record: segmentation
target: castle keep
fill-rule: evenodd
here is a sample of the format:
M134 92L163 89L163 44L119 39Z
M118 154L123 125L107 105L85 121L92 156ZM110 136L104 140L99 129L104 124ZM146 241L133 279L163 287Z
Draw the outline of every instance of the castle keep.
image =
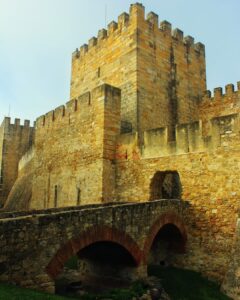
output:
M159 23L157 14L151 12L145 17L144 5L137 3L131 5L129 14L124 13L119 16L117 23L112 20L107 29L99 30L97 37L93 37L72 54L71 99L67 103L37 118L34 127L30 127L28 120L21 126L19 119L12 125L9 118L5 118L0 128L0 201L4 211L39 210L97 204L132 202L143 202L164 199L181 199L190 203L187 220L191 226L188 233L187 255L183 258L174 260L176 264L199 271L210 278L223 283L223 289L237 300L239 296L240 272L236 250L233 262L230 254L238 243L236 224L238 219L240 191L239 186L240 153L239 124L240 102L240 81L235 89L232 84L226 85L225 92L220 88L215 88L212 96L206 85L205 46L195 42L193 37L184 35L180 29L172 29L171 24L165 20Z

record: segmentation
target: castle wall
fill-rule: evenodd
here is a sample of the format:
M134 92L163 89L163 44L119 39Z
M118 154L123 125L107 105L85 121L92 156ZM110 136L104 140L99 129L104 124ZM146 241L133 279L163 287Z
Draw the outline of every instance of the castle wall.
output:
M213 97L210 91L206 91L204 96L199 106L199 115L203 122L203 134L206 136L210 135L209 130L210 132L210 120L217 117L230 115L231 114L235 114L240 112L240 83L238 81L236 90L233 84L229 84L225 86L225 92L223 95L223 89L220 87L214 89ZM221 124L226 126L228 121L227 119Z
M145 145L143 149L138 148L137 134L127 134L119 136L117 156L117 192L119 201L145 201L151 198L151 181L156 171L178 171L182 186L182 199L189 201L192 207L191 216L194 224L191 238L193 242L189 246L191 253L189 260L177 262L180 266L196 270L211 278L221 282L227 270L230 259L235 233L235 227L239 206L239 200L240 196L239 187L240 182L239 173L240 150L238 116L231 115L232 129L226 128L225 133L221 132L221 118L211 120L213 124L212 136L206 142L199 132L199 126L195 126L197 130L194 135L194 125L176 127L176 143L167 142L167 128L148 132L145 136Z
M240 114L238 113L216 117L215 117L208 121L208 136L204 134L203 122L202 120L187 124L176 125L174 134L176 138L175 141L169 141L169 127L164 127L148 130L143 132L142 144L139 148L139 141L140 137L139 133L135 133L121 134L118 138L116 157L118 159L130 159L135 160L140 158L158 158L181 154L186 154L194 152L211 152L217 150L218 147L222 146L229 147L229 140L236 139L238 142L240 123Z
M103 85L67 103L66 107L62 106L37 119L36 126L36 130L34 164L35 165L32 194L31 208L38 208L58 207L102 202L110 200L113 201L115 197L115 167L113 159L115 156L115 141L116 137L120 132L120 90L107 85Z
M6 117L3 122L1 126L0 141L1 144L0 149L0 155L1 175L2 173L1 181L2 181L0 189L0 205L3 206L12 187L18 175L18 163L21 158L26 151L31 147L33 140L34 130L35 129L29 126L29 121L27 120L24 121L24 125L20 125L20 120L15 118L15 124L10 124L10 118Z
M144 18L144 7L139 14L137 43L138 47L137 58L137 79L138 93L139 115L139 131L147 130L164 126L169 126L174 128L176 124L186 123L197 120L199 116L198 111L198 104L206 88L205 52L204 45L200 43L194 44L194 39L189 36L184 37L182 31L177 28L172 31L171 24L166 21L161 22L159 27L158 17L155 13L151 12ZM170 130L169 132L169 138L174 139Z

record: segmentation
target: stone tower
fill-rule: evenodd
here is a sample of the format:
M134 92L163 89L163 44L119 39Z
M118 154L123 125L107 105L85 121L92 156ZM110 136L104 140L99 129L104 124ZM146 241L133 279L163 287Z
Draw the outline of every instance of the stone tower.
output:
M104 82L121 89L122 94L121 105L121 115L122 125L131 124L133 131L141 132L154 128L169 126L169 139L175 139L174 134L175 125L198 120L198 104L206 88L205 52L204 45L200 43L194 43L194 39L189 36L184 37L182 31L178 29L172 31L171 24L165 20L158 25L158 16L151 11L145 19L145 10L142 4L137 3L130 6L130 14L124 13L119 16L118 23L113 21L108 26L108 30L103 29L98 32L98 36L90 39L88 45L84 45L73 54L72 64L71 99Z

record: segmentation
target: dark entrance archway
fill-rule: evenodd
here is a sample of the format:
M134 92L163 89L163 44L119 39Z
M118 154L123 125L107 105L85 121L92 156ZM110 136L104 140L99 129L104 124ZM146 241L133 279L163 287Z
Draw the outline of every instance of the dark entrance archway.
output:
M180 177L177 171L157 171L151 180L150 187L150 200L167 199L181 199L182 189L180 178Z
M144 252L145 260L147 264L178 265L179 259L181 260L184 253L186 253L186 249L187 235L185 227L182 220L175 214L170 211L160 216L155 222L149 231L148 236L145 242L144 248Z
M179 229L173 224L170 223L165 225L161 228L153 241L149 254L148 261L149 264L153 264L168 265L175 264L176 253L177 254L183 254L185 251L185 241Z
M60 275L55 280L55 293L62 295L70 295L70 294L91 292L100 293L113 288L125 287L126 288L134 281L138 278L137 267L137 263L129 251L123 246L118 243L110 241L98 241L92 243L80 250L66 262Z
M128 284L129 281L136 279L136 272L137 264L132 255L121 245L117 243L109 241L101 241L92 244L79 251L77 255L79 259L79 272L82 280L84 280L90 283L97 284L101 283L102 285L121 284Z

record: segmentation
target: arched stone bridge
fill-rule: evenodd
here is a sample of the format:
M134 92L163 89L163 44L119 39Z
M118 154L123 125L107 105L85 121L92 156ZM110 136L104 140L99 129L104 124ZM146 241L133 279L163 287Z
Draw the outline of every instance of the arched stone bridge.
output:
M54 280L63 270L64 265L68 259L74 255L86 258L89 262L91 255L96 258L105 246L107 259L111 259L111 253L118 249L114 246L120 247L122 258L126 253L132 260L133 264L127 266L136 277L145 276L147 271L147 265L150 251L157 237L163 228L167 229L160 234L160 239L168 239L169 247L180 253L185 253L181 257L188 257L188 229L191 225L189 217L190 206L187 201L175 200L157 200L150 202L88 206L46 210L30 212L6 213L0 214L0 281L13 282L22 286L54 292Z

